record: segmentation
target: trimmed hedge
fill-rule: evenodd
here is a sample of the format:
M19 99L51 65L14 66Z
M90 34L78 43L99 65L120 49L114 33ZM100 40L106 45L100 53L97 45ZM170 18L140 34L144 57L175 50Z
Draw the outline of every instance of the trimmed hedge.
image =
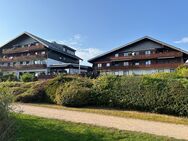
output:
M96 105L99 106L103 105L108 107L112 107L125 109L130 110L135 110L151 112L167 114L183 116L188 116L188 81L186 80L183 81L178 79L163 79L147 77L124 76L120 77L116 76L102 76L95 81L94 86L96 98Z

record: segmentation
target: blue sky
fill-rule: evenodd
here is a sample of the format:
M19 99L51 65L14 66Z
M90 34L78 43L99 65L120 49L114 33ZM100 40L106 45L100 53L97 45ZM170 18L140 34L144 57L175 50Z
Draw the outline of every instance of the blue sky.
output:
M7 41L25 31L27 31L48 40L55 40L59 42L67 44L77 49L77 55L78 55L86 60L99 54L141 37L147 35L168 43L174 45L183 49L188 50L188 0L0 0L0 45L4 44ZM86 64L85 60L84 64Z

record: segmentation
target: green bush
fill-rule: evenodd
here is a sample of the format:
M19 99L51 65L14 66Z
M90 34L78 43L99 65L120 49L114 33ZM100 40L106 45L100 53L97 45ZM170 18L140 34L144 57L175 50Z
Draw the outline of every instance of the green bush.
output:
M92 88L91 90L92 85L91 81L90 81L86 79L77 79L79 80L74 80L70 82L65 83L65 84L58 88L56 95L56 102L65 106L78 107L80 107L85 106L90 104L90 99L92 92Z
M176 74L180 77L188 78L188 67L186 66L179 66L181 67L177 68L176 72L178 73Z
M0 77L0 81L18 81L17 77L13 74L2 75L1 73Z
M35 78L33 74L29 73L24 73L21 77L21 81L26 82L30 82L34 81L34 77Z
M13 131L14 127L14 122L13 118L12 118L10 113L11 111L10 105L12 101L12 99L10 95L4 94L1 90L0 97L0 114L1 112L0 117L0 140L2 141L6 141L11 140L13 139L14 129Z
M151 112L167 114L183 116L188 116L188 79L167 79L155 78L147 76L124 76L120 77L114 76L102 76L95 80L93 88L95 92L95 104L100 107L101 105L109 107L120 108L130 110L135 110Z
M67 82L69 82L73 80L79 78L75 76L66 76L62 74L59 75L53 79L49 80L48 81L46 85L45 86L45 91L47 95L48 96L50 101L52 102L50 103L56 103L55 96L56 98L56 92L59 87Z
M33 85L33 86L23 93L18 95L15 97L15 101L27 103L38 103L49 102L49 100L45 92L45 83L47 82L39 82Z

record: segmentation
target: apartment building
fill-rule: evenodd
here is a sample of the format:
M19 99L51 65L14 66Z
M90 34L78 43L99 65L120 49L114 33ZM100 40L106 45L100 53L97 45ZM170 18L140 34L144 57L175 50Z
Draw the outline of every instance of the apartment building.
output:
M82 71L82 67L79 67L79 60L81 60L82 59L75 55L76 50L68 46L54 42L50 42L27 32L25 32L10 41L2 46L1 45L0 52L0 69L3 74L13 73L19 77L22 74L26 72L33 73L37 76L41 74L49 74L54 73L54 65L59 65L58 72L62 72L67 71L62 67L67 64L77 66L76 70L73 72L76 73ZM85 71L85 66L83 70ZM65 68L68 69L72 69L70 68ZM57 74L57 69L56 72Z
M121 46L105 53L88 60L91 64L92 62L94 71L99 72L101 73L99 74L105 74L126 75L134 75L132 74L138 75L149 74L161 72L172 72L179 66L185 63L188 59L188 52L179 48L173 46L163 42L147 36L144 37L136 40L127 44Z

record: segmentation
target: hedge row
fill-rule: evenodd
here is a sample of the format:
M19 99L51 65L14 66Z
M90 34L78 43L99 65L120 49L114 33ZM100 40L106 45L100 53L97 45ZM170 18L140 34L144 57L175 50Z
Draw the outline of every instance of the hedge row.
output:
M97 79L94 84L94 88L96 96L96 105L100 106L103 105L109 107L113 107L130 110L135 110L151 112L169 114L183 116L188 116L188 79L163 79L147 77L124 77L108 76L104 76Z
M27 102L43 102L61 104L65 106L79 107L86 106L101 106L114 108L118 108L128 110L134 110L167 114L182 116L188 116L188 80L186 76L187 70L185 69L182 71L180 68L181 76L174 73L165 74L167 73L144 76L118 76L108 75L99 77L96 79L91 79L82 77L68 76L59 76L53 79L46 82L25 83L10 83L9 86L11 91L16 97L16 101ZM6 84L0 82L0 89L3 84L7 86Z

